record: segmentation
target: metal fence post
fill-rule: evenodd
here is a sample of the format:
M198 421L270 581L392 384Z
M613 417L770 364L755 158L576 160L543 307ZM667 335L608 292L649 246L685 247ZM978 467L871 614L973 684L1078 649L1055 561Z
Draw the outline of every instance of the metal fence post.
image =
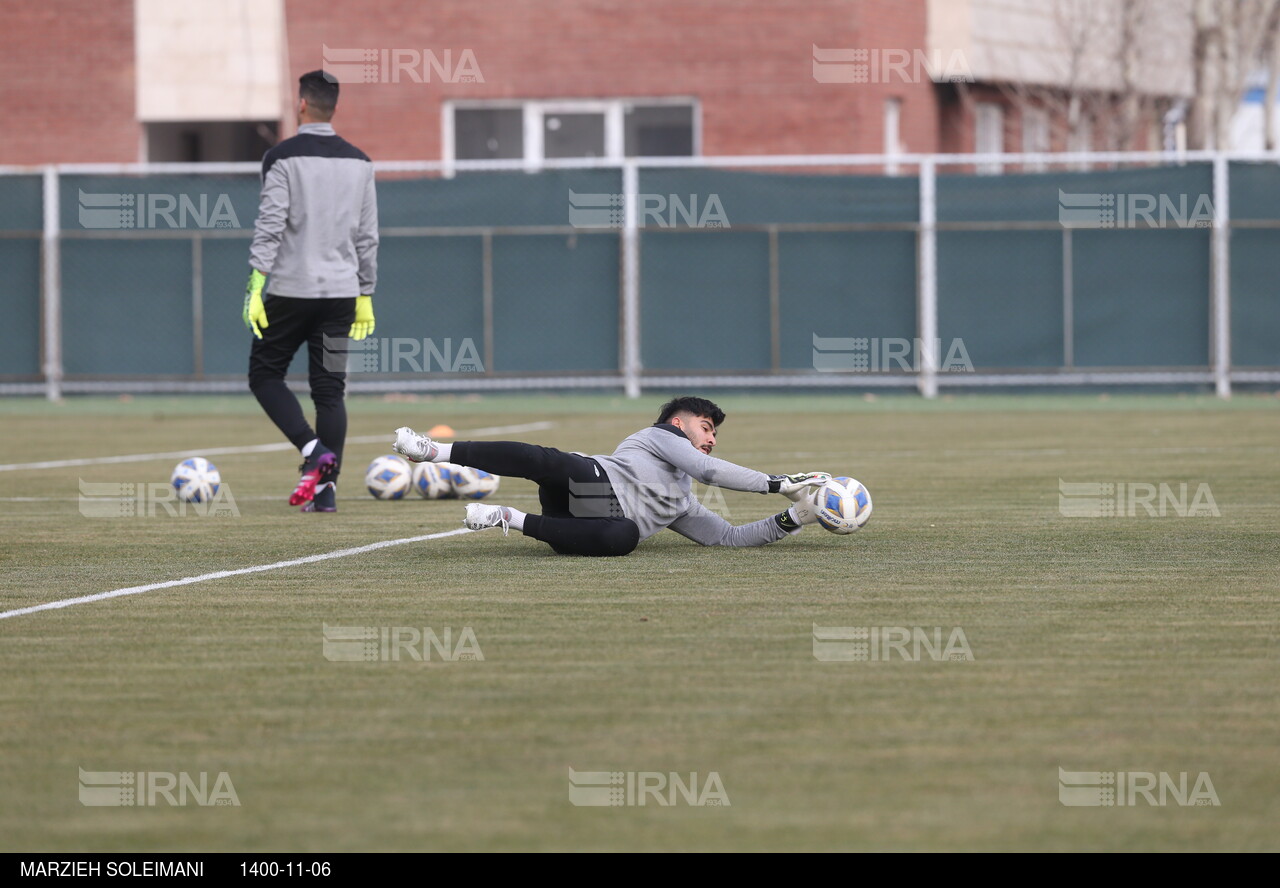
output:
M624 209L623 248L622 254L623 272L623 376L626 397L633 399L640 397L641 349L639 304L640 300L638 206L638 165L633 161L628 160L623 162L622 176Z
M1213 271L1212 294L1212 339L1211 346L1216 395L1226 400L1231 397L1230 267L1230 247L1229 163L1226 156L1220 153L1213 159L1213 198L1212 265Z
M48 400L57 402L62 396L63 365L61 344L60 253L60 185L58 168L52 164L43 168L43 226L42 231L43 325L44 357L42 370L45 378L45 393Z
M920 342L918 353L918 388L923 398L936 398L938 389L937 375L939 355L935 346L938 336L937 312L936 235L936 158L930 157L921 160L919 172L920 212L919 229L919 264L918 327Z

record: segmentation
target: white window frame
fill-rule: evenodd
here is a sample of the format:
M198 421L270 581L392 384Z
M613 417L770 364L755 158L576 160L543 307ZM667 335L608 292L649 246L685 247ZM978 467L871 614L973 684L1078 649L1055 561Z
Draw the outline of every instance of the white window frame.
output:
M901 116L903 104L903 100L898 97L885 98L883 113L883 153L888 156L895 156L903 153L901 138ZM898 162L892 160L886 163L886 174L890 176L898 176L900 171Z
M1068 153L1085 153L1093 151L1093 141L1094 135L1092 121L1088 116L1081 114L1076 127L1068 134ZM1073 169L1085 171L1090 170L1090 164L1086 161L1073 164Z
M975 154L991 154L1004 153L1004 109L1001 104L993 102L976 102L974 118ZM976 172L980 174L998 174L1002 172L1002 164L996 162L978 164ZM994 148L986 143L992 135L993 130L996 141Z
M693 156L702 156L702 120L700 103L697 98L686 96L666 96L654 98L636 97L601 99L514 100L510 99L480 100L446 100L441 105L441 154L445 176L453 176L456 156L454 113L460 109L522 109L523 159L525 168L530 171L540 170L545 160L544 128L547 115L579 113L600 113L604 115L605 129L604 159L620 162L625 158L625 119L627 110L634 105L648 106L663 105L691 107L693 114Z
M1022 152L1027 153L1049 153L1051 149L1051 126L1049 113L1045 108L1027 107L1022 110ZM1043 161L1025 165L1028 171L1043 171L1048 168Z

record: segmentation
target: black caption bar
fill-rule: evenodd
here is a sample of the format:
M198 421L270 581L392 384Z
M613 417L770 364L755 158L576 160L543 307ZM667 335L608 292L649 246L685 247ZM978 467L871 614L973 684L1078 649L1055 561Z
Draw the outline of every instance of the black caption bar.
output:
M140 878L246 880L296 880L300 882L337 878L348 878L357 873L363 878L382 874L390 877L397 869L396 855L344 854L331 855L301 854L248 854L236 853L220 854L195 852L188 854L7 854L7 871L21 879L136 879Z

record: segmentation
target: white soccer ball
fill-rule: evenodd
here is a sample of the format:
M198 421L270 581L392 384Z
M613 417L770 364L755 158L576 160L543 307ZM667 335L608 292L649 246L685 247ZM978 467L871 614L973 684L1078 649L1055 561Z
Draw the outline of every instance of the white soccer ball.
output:
M413 486L419 495L428 500L433 500L453 496L452 481L452 466L448 464L439 464L428 462L415 464L413 471Z
M469 499L483 499L497 490L499 485L499 477L488 472L470 467L455 466L452 475L454 493L460 498Z
M830 532L838 534L847 534L855 532L865 525L871 516L873 508L870 494L861 482L846 476L834 477L817 491L813 499L819 525Z
M413 471L409 463L399 455L389 454L378 457L370 463L365 476L365 484L370 493L376 498L384 500L400 500L408 491L412 483Z
M220 473L216 466L203 457L193 457L182 461L174 469L171 476L171 484L176 489L178 497L184 502L197 503L206 503L212 500L221 485Z

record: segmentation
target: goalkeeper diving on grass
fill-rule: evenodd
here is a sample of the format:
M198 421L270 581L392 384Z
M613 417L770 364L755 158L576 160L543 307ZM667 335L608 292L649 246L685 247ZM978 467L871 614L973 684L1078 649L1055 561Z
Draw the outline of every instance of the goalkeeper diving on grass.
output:
M749 547L774 543L818 520L811 495L832 477L825 471L773 476L710 456L726 414L709 399L682 396L663 405L656 423L624 439L611 455L588 456L525 443L465 441L450 444L437 442L406 427L397 429L394 450L414 462L452 462L500 475L526 478L538 484L541 514L528 514L507 506L472 503L466 506L465 526L474 530L500 526L506 535L512 527L551 546L559 555L618 556L632 552L642 540L668 528L702 545ZM792 500L792 506L774 516L744 525L733 525L699 503L690 490L693 480L734 490L781 494Z

